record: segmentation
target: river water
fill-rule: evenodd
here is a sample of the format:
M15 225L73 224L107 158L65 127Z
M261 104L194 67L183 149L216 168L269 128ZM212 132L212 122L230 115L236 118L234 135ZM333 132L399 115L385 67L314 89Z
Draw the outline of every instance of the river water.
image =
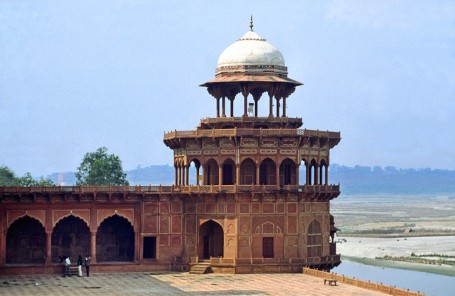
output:
M412 291L418 291L428 294L426 295L449 296L455 296L455 277L430 273L415 271L367 265L362 264L343 259L342 264L330 271L336 273L362 280L380 283L391 286L395 286L399 288L408 289Z

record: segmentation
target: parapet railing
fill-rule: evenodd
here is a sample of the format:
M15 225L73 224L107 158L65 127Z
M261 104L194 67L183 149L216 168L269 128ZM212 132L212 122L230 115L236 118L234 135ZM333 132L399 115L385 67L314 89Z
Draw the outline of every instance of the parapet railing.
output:
M397 288L394 286L388 286L381 283L376 283L368 281L365 281L336 274L337 273L332 273L318 270L304 267L303 270L303 274L317 277L325 279L334 279L341 283L342 283L378 292L386 293L390 295L401 296L423 296L427 294L419 292L415 292L408 290Z
M197 130L175 131L164 133L164 140L179 138L221 137L250 136L301 136L316 137L336 139L340 139L340 132L321 131L317 130L297 129L264 129L235 128L231 129L219 129Z
M207 124L220 123L245 123L260 122L283 123L302 123L302 118L294 117L296 118L286 117L231 117L223 117L219 116L221 117L214 117L216 118L209 117L201 119L201 123Z
M32 186L28 187L0 187L0 193L72 193L76 194L87 193L153 193L162 194L185 193L233 193L252 192L261 193L292 192L315 193L330 193L339 191L339 185L286 185L282 186L270 185L206 185L184 186L173 186L151 185L149 186L44 186L36 187Z
M226 258L219 256L221 257L210 257L210 264L215 265L228 265L233 266L252 265L275 264L301 264L299 265L307 264L309 258L266 258L262 257L256 258ZM321 263L321 264L340 261L340 255L330 255L332 256L319 257L317 261ZM198 264L200 257L187 257L187 261L191 264ZM184 259L180 257L179 260L181 261Z

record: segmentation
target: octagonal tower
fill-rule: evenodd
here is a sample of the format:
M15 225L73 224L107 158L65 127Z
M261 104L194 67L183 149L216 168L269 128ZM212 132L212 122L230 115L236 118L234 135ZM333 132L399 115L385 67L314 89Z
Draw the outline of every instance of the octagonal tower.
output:
M250 30L223 51L219 57L214 79L202 84L214 98L216 108L215 117L203 118L195 130L167 132L164 136L164 143L174 151L175 185L179 192L192 194L196 197L185 200L189 207L200 209L195 218L201 227L194 235L200 241L194 248L186 247L186 256L205 255L212 257L216 255L234 260L261 258L289 258L289 272L304 265L327 269L340 264L340 258L336 253L334 238L336 229L329 211L329 201L340 194L339 185L329 185L328 169L330 162L330 149L340 142L340 132L300 129L303 119L288 117L286 101L301 83L288 77L287 69L282 53L253 31L253 25L251 20ZM210 254L216 241L204 241L199 237L204 230L201 224L211 220L216 221L221 227L224 235L218 235L218 241L221 237L225 248L218 246L219 254ZM256 272L251 260L247 267L234 264L234 272ZM243 104L243 114L234 114L234 103ZM229 202L232 206L231 211L227 210ZM291 264L293 258L298 263Z

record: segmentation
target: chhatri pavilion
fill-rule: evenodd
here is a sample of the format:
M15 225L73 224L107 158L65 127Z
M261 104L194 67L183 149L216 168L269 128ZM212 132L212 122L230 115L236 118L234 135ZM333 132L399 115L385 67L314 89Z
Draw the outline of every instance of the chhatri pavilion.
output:
M42 187L0 187L0 274L33 273L61 273L60 256L69 256L74 263L78 255L91 255L93 272L170 270L201 272L240 273L275 272L302 272L302 266L328 270L341 263L340 258L336 251L334 218L330 213L330 201L340 194L339 186L329 184L330 149L340 142L340 132L334 132L302 129L302 119L287 117L287 100L301 83L288 77L288 73L282 53L255 32L251 21L250 30L223 51L219 57L214 79L202 84L213 98L207 98L214 103L215 116L202 119L196 129L164 133L164 142L174 153L175 180L173 186L74 186ZM234 103L243 106L243 114L234 114Z

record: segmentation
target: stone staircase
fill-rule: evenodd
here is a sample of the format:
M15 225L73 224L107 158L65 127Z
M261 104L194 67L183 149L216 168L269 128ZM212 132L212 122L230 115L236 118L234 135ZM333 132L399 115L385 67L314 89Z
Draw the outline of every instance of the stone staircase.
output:
M210 264L210 261L199 261L197 265L192 266L189 273L192 274L203 274L210 273L212 272Z

